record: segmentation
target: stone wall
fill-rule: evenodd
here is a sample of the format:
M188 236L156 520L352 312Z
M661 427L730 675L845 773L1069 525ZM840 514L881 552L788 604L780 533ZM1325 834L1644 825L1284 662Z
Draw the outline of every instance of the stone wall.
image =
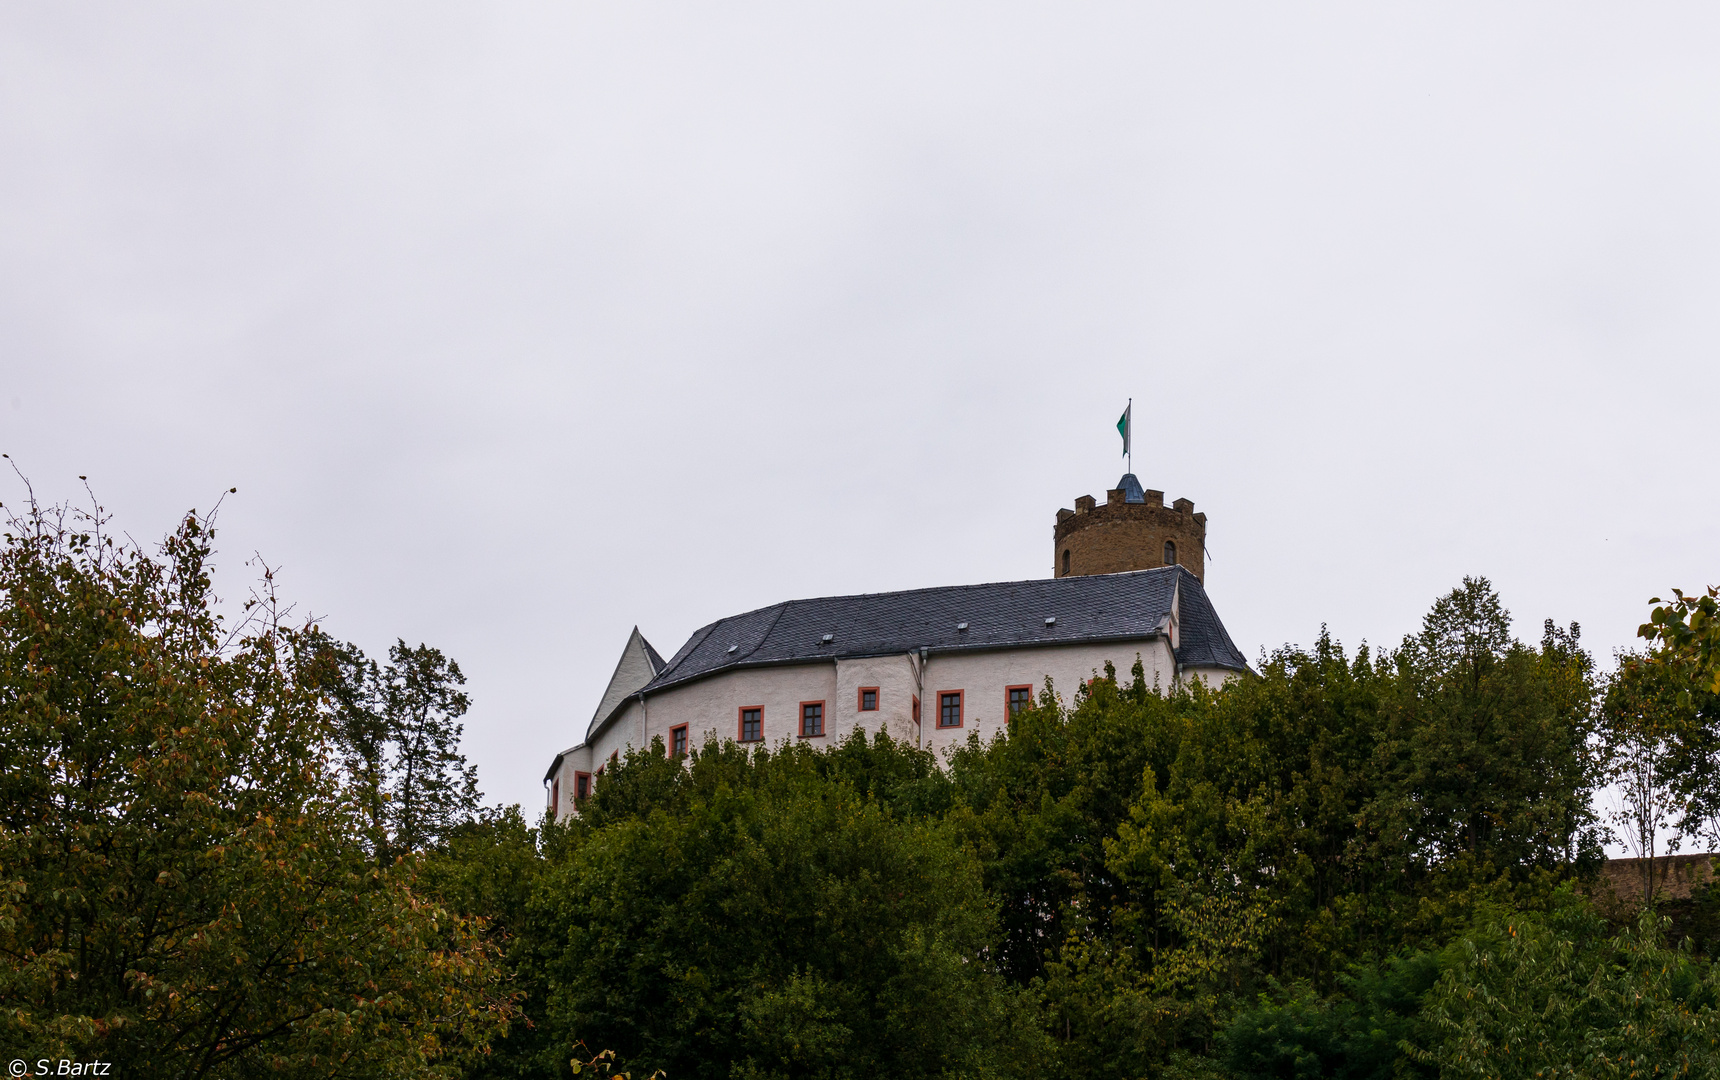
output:
M1098 505L1092 496L1083 496L1075 501L1075 510L1060 509L1054 529L1054 577L1114 573L1165 566L1165 542L1175 544L1175 562L1187 568L1204 583L1204 545L1206 514L1194 512L1192 500L1178 499L1169 507L1164 506L1163 491L1145 490L1145 502L1127 503L1122 489L1108 491L1106 504Z

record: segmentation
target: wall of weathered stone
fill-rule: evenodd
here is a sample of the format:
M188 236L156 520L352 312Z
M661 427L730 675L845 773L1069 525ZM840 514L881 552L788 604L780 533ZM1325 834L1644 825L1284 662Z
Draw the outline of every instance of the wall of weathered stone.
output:
M1179 499L1167 508L1161 491L1145 490L1145 503L1126 503L1122 489L1107 492L1107 501L1101 506L1089 495L1076 500L1074 510L1060 509L1054 529L1054 577L1114 573L1165 566L1165 542L1175 544L1175 562L1187 568L1204 583L1204 546L1206 514L1194 512L1192 500Z

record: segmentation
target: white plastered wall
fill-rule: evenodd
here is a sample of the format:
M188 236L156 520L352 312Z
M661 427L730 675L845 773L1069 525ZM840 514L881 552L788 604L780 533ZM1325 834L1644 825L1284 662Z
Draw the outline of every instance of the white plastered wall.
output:
M1030 685L1036 702L1049 676L1061 701L1071 702L1077 686L1102 672L1108 660L1125 681L1138 655L1148 684L1168 690L1176 679L1169 649L1160 637L1108 643L930 654L921 676L918 656L905 654L785 666L731 670L650 695L643 703L637 696L593 736L591 743L565 753L559 773L560 816L572 811L575 771L594 772L615 754L624 756L631 745L648 746L654 736L669 744L671 728L686 723L691 748L702 746L708 733L720 740L738 739L740 708L762 707L764 745L795 741L828 746L859 728L869 732L884 728L895 738L936 751L940 757L974 733L987 740L1006 723L1006 687ZM825 735L804 740L799 733L800 705L808 700L825 702ZM961 727L938 728L939 693L956 691L964 695ZM861 687L879 688L878 711L862 714L858 708ZM1193 673L1217 686L1231 673L1201 670ZM912 702L917 695L922 701L921 724L912 722Z
M1036 702L1048 676L1060 701L1071 703L1077 686L1102 673L1107 660L1115 666L1119 680L1127 680L1138 654L1142 662L1147 683L1168 690L1175 681L1169 649L1161 638L1121 642L1043 647L1026 650L931 654L924 673L923 744L943 757L946 749L965 742L971 733L986 741L1006 725L1006 687L1029 684ZM939 728L940 694L962 692L962 719L960 727Z

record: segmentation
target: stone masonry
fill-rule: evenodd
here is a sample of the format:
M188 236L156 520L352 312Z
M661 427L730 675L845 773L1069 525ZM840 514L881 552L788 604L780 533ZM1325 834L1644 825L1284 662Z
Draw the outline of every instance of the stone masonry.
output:
M1166 508L1162 491L1140 489L1131 476L1126 476L1123 487L1108 491L1105 505L1098 505L1091 495L1075 499L1075 510L1059 509L1054 530L1054 576L1094 575L1139 570L1167 565L1167 554L1204 583L1204 545L1206 514L1193 512L1193 501L1181 498ZM1130 486L1140 497L1138 502L1128 499ZM1166 543L1174 544L1174 550L1167 552Z

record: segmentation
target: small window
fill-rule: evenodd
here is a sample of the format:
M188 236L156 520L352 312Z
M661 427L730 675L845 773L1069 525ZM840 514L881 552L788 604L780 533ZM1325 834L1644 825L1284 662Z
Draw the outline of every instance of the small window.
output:
M740 709L739 736L739 742L751 742L762 741L762 707L753 707Z
M609 759L609 764L612 768L618 764L619 750L612 752Z
M1071 560L1070 551L1066 548L1062 554L1062 575L1068 575L1070 571Z
M938 727L943 728L961 727L963 720L963 691L939 693L939 704Z
M801 726L800 735L804 738L824 736L824 702L801 702Z
M1019 713L1032 707L1032 685L1018 685L1006 687L1006 716L1012 719Z
M1175 544L1171 541L1166 541L1164 545L1164 565L1169 566L1177 564L1177 553Z
M679 725L670 730L670 752L672 757L677 759L685 756L688 748L688 725Z
M858 710L863 712L868 711L877 711L879 687L861 687L858 693Z
M592 781L592 775L586 772L575 772L575 799L576 803L584 801L591 793Z
M550 792L550 810L552 815L559 814L560 806L560 796L559 779L552 781Z
M912 721L918 725L921 721L921 708L919 696L913 696L911 709Z

